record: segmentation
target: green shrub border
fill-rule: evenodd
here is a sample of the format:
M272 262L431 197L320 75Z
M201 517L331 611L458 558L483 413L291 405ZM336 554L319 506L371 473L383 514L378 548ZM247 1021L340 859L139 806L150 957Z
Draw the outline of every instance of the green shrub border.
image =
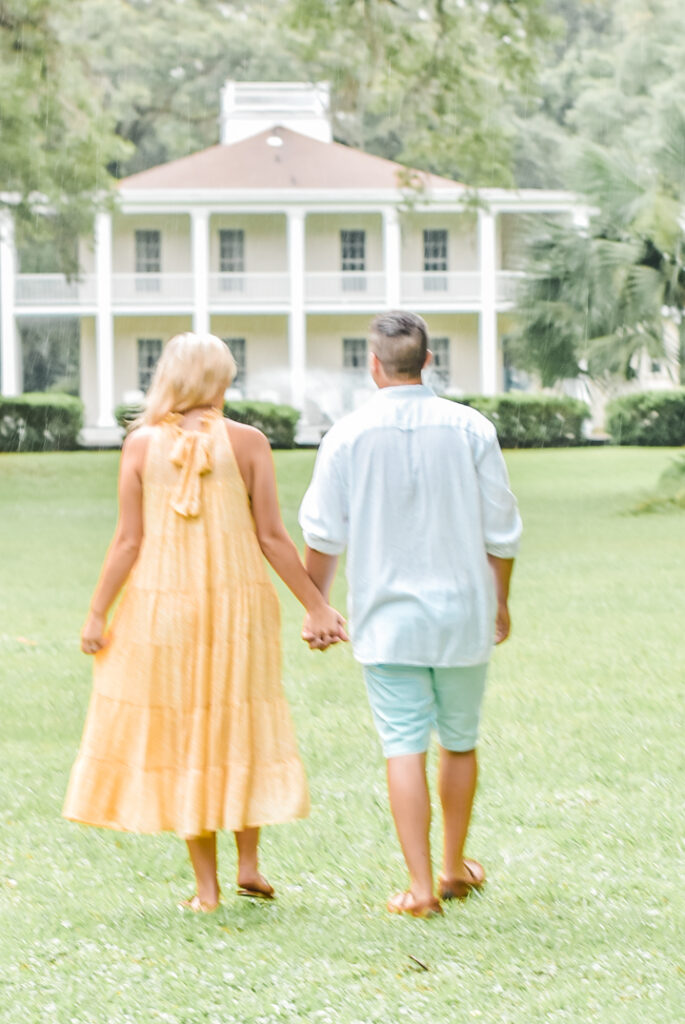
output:
M583 435L583 424L590 416L590 409L585 402L571 397L520 393L509 393L495 396L467 395L462 397L444 396L475 409L487 417L496 428L500 444L503 448L555 447L579 446L588 443Z
M247 400L227 401L224 406L224 414L235 421L256 427L266 435L272 447L276 449L292 449L295 445L295 435L301 412L289 405Z
M0 452L13 452L73 450L79 447L78 436L83 424L83 404L80 399L71 395L55 392L26 393L20 396L0 398Z
M232 400L224 404L224 415L236 421L256 427L265 434L274 449L289 449L295 447L295 434L300 415L296 409L289 405L246 400ZM115 410L115 417L119 425L126 429L142 412L141 405L118 405Z
M685 444L685 387L672 390L645 391L617 397L606 405L606 428L614 443L620 445L659 446L679 446Z

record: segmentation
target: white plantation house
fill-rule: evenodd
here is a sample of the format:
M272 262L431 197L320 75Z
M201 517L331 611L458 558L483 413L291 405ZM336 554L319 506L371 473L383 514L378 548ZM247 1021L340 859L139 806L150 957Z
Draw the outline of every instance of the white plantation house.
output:
M400 165L331 141L327 87L287 83L227 83L222 96L221 143L210 148L120 180L116 212L97 214L94 239L81 242L79 279L70 281L60 274L21 274L14 251L11 218L4 214L0 244L1 364L3 395L22 392L20 326L22 319L70 315L80 322L80 393L85 405L85 440L95 444L115 437L114 407L143 393L165 340L183 330L209 331L227 340L239 367L234 393L245 397L290 402L302 411L302 439L314 439L331 420L359 402L369 388L366 372L366 333L371 316L387 308L407 308L419 313L428 321L435 359L430 379L440 391L494 393L505 389L501 339L510 327L523 219L532 214L560 214L580 221L586 214L573 195L556 191L480 189L477 204L466 185L424 172L409 173Z

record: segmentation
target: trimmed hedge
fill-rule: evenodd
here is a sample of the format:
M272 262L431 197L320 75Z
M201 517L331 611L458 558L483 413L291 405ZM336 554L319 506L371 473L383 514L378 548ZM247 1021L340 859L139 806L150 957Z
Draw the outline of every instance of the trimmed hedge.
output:
M143 408L140 404L118 404L114 410L114 416L118 425L126 431L135 419L142 414Z
M80 399L67 394L46 392L36 392L14 397L0 397L0 451L39 451L72 450L78 448L78 435L83 423L83 405Z
M502 448L553 447L577 446L586 443L582 431L584 421L590 417L590 410L587 404L577 399L567 397L521 393L509 393L492 397L479 395L456 398L445 396L479 411L495 425Z
M666 391L647 391L620 396L608 403L606 411L606 428L614 443L621 445L676 446L685 444L685 388Z
M265 434L273 448L293 448L295 443L295 434L300 415L299 411L289 405L255 401L244 400L227 402L224 407L225 415L236 421L256 427Z
M296 429L300 413L291 406L265 402L243 400L227 402L224 406L224 415L236 421L256 427L265 434L273 448L293 448ZM134 419L142 413L142 407L138 405L118 405L115 410L115 417L119 425L126 429Z

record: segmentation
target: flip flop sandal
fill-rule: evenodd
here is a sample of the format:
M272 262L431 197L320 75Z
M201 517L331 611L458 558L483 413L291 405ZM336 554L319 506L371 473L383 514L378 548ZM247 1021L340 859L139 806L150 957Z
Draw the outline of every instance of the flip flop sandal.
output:
M200 900L199 896L196 894L186 900L180 901L178 904L179 909L186 910L196 913L210 913L216 911L220 904L218 900L215 904L206 903Z
M484 885L486 880L485 871L482 865L475 860L465 859L464 864L471 878L467 879L446 879L440 875L439 880L439 892L441 900L466 899L473 890L480 890Z
M426 919L441 916L443 912L438 899L434 897L431 901L418 904L410 890L396 894L387 902L387 908L390 913L397 914L407 914L416 918Z
M236 890L236 895L256 899L267 900L271 900L275 899L275 890L269 885L268 889L264 889L250 886L238 886Z

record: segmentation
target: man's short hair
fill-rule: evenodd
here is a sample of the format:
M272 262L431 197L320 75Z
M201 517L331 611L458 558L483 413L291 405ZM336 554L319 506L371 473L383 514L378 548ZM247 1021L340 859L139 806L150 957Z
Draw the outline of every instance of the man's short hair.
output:
M391 311L375 317L370 326L370 349L376 355L386 374L390 378L399 377L418 378L425 363L428 347L428 330L425 322L419 315L402 311Z

